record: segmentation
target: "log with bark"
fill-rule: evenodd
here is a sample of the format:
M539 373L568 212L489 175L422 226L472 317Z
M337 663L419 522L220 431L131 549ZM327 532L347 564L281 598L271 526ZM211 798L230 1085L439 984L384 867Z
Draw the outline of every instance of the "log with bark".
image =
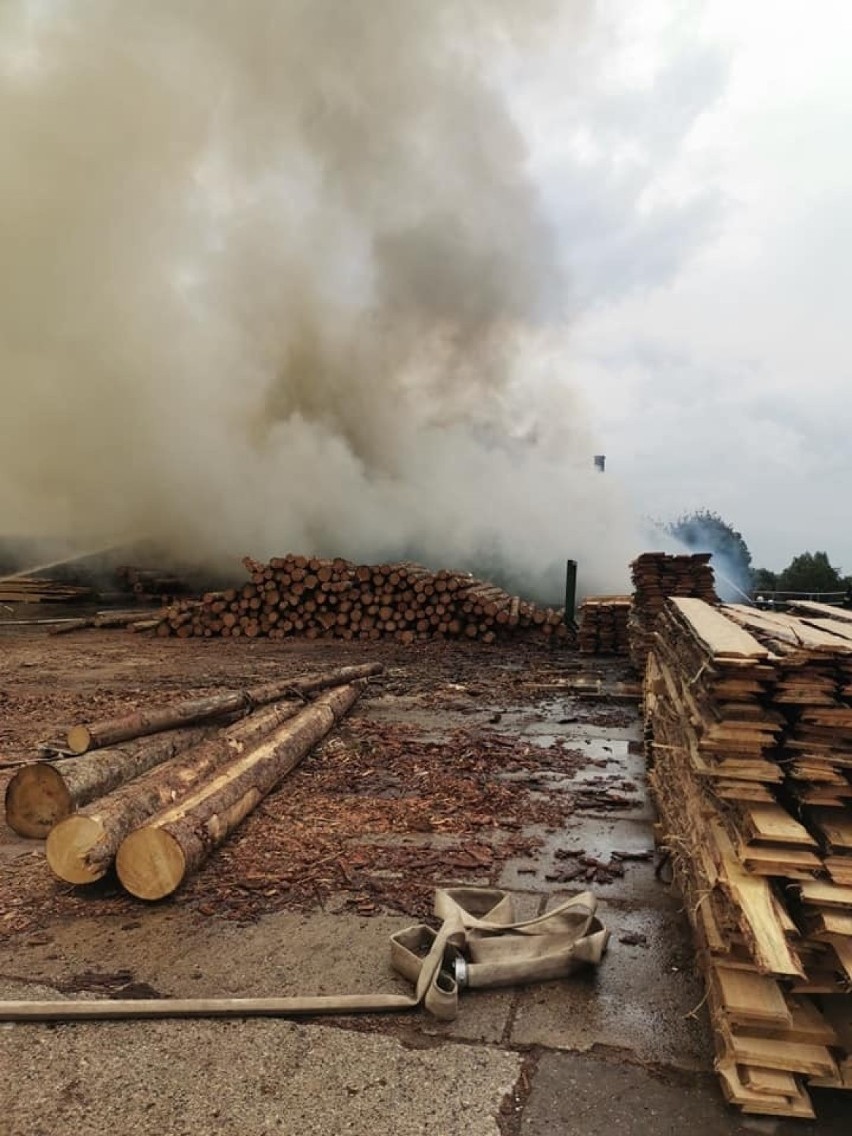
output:
M390 635L403 644L437 638L469 638L488 643L510 636L531 636L558 641L572 637L561 611L539 607L465 573L442 570L434 572L409 561L374 565L355 565L339 558L334 560L291 555L264 563L247 558L243 561L251 581L244 586L206 595L194 610L184 601L170 608L157 632L160 636L254 638L262 635L276 640L291 635L319 638L376 640Z
M197 790L134 831L121 842L116 858L116 868L122 885L137 898L156 900L173 893L187 876L199 867L207 857L335 724L352 707L360 691L357 683L327 692L273 734L269 739L228 764Z
M20 769L8 784L5 797L6 821L15 832L24 837L44 839L56 824L86 804L109 793L115 788L210 737L217 728L209 726L167 731L154 738L134 739L120 746L102 749L80 757L72 757L53 762L35 762Z
M138 710L129 715L88 725L81 724L71 727L67 734L67 744L72 753L83 754L91 750L112 746L126 740L153 734L174 728L208 722L241 712L246 713L253 707L270 703L289 694L304 695L328 687L379 674L383 668L379 662L343 668L333 672L300 678L286 678L245 690L226 691L200 699L187 700L169 706Z
M133 612L102 612L89 617L66 621L50 632L51 635L60 635L79 630L90 629L106 629L126 627L140 621L153 620L159 623L163 617L163 609L147 609L141 608Z
M61 821L49 832L46 845L47 861L54 874L68 883L81 884L94 882L107 872L124 837L155 814L189 792L207 777L262 739L302 709L300 702L275 703L192 746L189 751L159 765L151 767L148 772L128 782Z
M230 712L217 717L214 725L168 730L155 737L130 738L105 748L92 750L82 755L51 762L43 761L28 764L18 771L7 786L5 802L7 824L21 836L44 839L53 826L78 809L204 740L217 728L245 715L249 707L264 706L283 698L305 699L309 695L328 688L381 674L382 664L374 663L343 667L332 671L262 684L241 693ZM253 716L245 724L249 730L258 716Z

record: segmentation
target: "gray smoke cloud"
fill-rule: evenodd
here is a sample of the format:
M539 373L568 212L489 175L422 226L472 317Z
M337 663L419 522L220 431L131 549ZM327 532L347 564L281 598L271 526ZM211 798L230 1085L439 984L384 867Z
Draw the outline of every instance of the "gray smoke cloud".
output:
M143 5L114 0L6 0L0 9L0 279L0 532L36 531L93 543L144 537L221 563L246 552L261 556L299 550L369 559L411 554L427 562L495 572L538 595L558 598L565 556L578 558L586 591L622 588L636 538L613 481L591 469L595 445L571 389L565 333L566 287L527 164L524 143L502 95L501 76L543 42L554 4L531 0L147 0ZM576 35L581 38L585 7L577 4Z

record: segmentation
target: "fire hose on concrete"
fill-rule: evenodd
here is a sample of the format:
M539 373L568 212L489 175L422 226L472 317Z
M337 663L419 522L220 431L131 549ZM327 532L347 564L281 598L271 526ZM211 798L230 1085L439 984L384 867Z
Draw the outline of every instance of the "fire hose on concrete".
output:
M0 1001L0 1021L84 1021L150 1018L288 1017L411 1010L422 1004L436 1018L447 1021L457 1018L459 994L465 988L486 989L566 977L582 966L600 963L610 935L597 918L595 897L589 893L577 895L537 918L516 922L512 895L500 889L462 887L436 890L434 911L442 922L438 931L422 923L391 935L391 966L414 986L413 994L332 995L297 997L11 1001Z

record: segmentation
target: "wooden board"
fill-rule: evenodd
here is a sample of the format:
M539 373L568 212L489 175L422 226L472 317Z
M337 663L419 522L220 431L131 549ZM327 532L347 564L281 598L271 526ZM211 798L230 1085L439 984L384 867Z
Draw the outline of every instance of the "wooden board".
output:
M810 615L852 623L852 609L846 609L815 601L794 600L789 602L788 606L796 611L800 611Z
M754 1066L741 1066L740 1073L743 1081L747 1088L755 1092L769 1095L791 1097L796 1096L799 1088L798 1083L792 1074L778 1070L765 1069Z
M832 935L828 934L825 940L831 948L835 956L842 971L845 975L850 984L852 984L852 943L847 936Z
M696 638L703 644L710 654L721 657L731 657L751 659L765 659L771 653L752 636L723 615L720 611L699 599L673 597L670 602L688 624Z
M740 862L720 821L710 821L708 826L720 855L720 881L724 889L731 897L741 915L757 962L766 972L780 976L804 977L802 964L786 939L784 912L765 880L749 873Z
M807 618L806 621L809 625L833 635L845 639L852 639L852 623L843 623L833 619L811 618Z
M804 1119L813 1119L815 1114L808 1094L800 1086L796 1095L776 1094L755 1090L746 1084L742 1071L748 1066L739 1066L731 1056L727 1055L716 1060L715 1067L720 1079L724 1096L728 1102L737 1106L746 1114L771 1115L794 1117Z
M738 1065L751 1065L801 1074L807 1076L830 1077L837 1075L837 1064L826 1046L817 1044L758 1037L732 1032L721 1018L716 1024L728 1050Z
M756 1037L770 1038L787 1042L798 1042L831 1047L838 1045L838 1036L833 1026L824 1016L810 997L787 995L787 1004L791 1018L790 1023L785 1025L764 1024L756 1026L733 1028L736 1034L741 1033Z
M710 969L720 1004L729 1020L735 1024L749 1026L767 1025L777 1028L788 1028L792 1023L792 1014L777 981L771 977L736 969L713 962Z
M823 880L813 880L801 884L798 889L802 903L830 908L845 908L852 909L852 887L843 887Z
M842 812L826 809L812 810L812 819L825 837L831 851L852 851L852 813Z
M743 815L753 838L762 842L801 845L808 847L817 847L816 842L804 826L795 820L786 810L776 803L769 805L753 805L743 810Z
M764 847L753 845L743 846L737 849L742 863L749 871L762 876L776 876L804 880L812 878L812 874L822 868L822 862L818 856L807 850L778 847Z
M813 908L809 920L816 929L814 937L822 938L826 935L844 937L848 937L852 942L852 913L832 908Z
M846 856L839 855L825 857L823 863L831 878L836 883L843 886L852 886L852 856Z
M721 609L742 625L773 634L789 645L816 652L830 651L842 654L852 653L852 642L848 642L818 628L813 627L806 622L794 616L760 611L743 605L727 604Z

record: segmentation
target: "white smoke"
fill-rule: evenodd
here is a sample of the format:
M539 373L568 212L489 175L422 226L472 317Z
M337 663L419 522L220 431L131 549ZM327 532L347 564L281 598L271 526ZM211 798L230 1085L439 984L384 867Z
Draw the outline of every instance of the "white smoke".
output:
M0 532L38 531L93 544L144 536L212 560L299 550L371 559L407 554L435 564L496 571L535 594L558 598L566 555L580 561L583 590L621 589L636 542L612 478L591 468L596 447L570 388L570 356L565 345L566 289L527 168L524 144L500 91L499 69L538 50L553 5L539 0L260 0L85 0L5 0L0 10L0 343Z

